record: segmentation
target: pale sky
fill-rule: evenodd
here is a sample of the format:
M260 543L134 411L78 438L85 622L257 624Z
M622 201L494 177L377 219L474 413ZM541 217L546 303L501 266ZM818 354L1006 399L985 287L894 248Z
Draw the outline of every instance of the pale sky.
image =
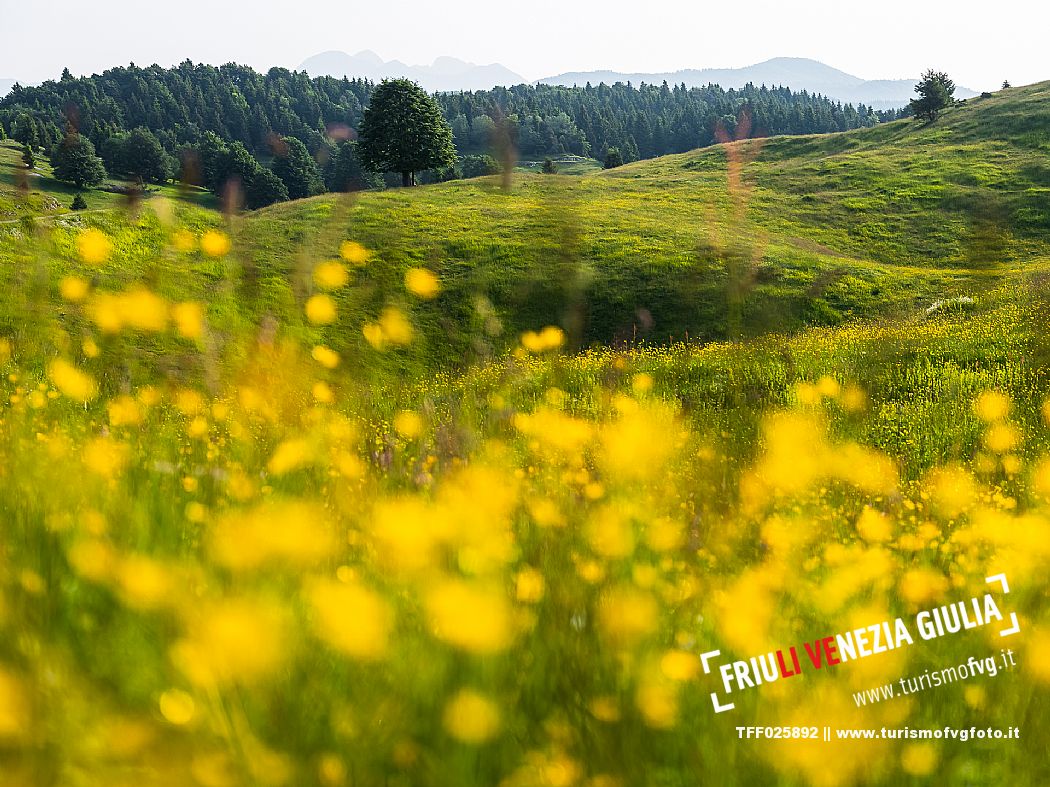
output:
M537 0L523 4L467 0L283 1L199 0L160 3L143 0L0 0L0 77L31 83L58 77L65 65L77 76L130 62L168 66L186 59L218 65L232 60L264 70L273 65L295 68L310 55L332 49L353 53L365 49L411 64L428 63L443 54L478 63L499 62L530 80L563 72L605 69L629 72L661 72L686 68L739 67L778 56L810 57L866 79L917 77L927 66L947 71L958 83L976 90L995 89L1007 78L1015 85L1050 79L1050 59L1046 56L1050 6L1045 0L1001 0L992 4L967 0L813 0L793 3L782 0L652 0L648 2Z

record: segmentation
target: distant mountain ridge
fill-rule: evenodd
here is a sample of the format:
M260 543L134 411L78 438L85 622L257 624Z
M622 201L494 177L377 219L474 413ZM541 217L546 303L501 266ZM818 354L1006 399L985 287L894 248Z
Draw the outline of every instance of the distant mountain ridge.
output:
M804 90L850 104L863 103L875 109L887 109L903 107L915 96L914 89L918 79L878 80L865 80L809 58L778 57L756 64L740 68L720 69L691 69L660 73L628 73L609 71L569 72L538 80L538 83L564 86L622 82L659 84L666 80L671 85L684 83L689 87L701 87L713 82L725 89L742 87L748 83L771 86L782 85L797 91ZM955 98L969 98L978 94L967 88L959 86L956 90Z
M417 82L425 89L432 92L441 92L467 90L487 90L497 86L507 86L525 83L526 79L498 63L479 65L450 57L439 57L430 65L409 65L397 60L385 61L374 52L366 50L353 55L340 51L327 51L305 59L300 67L312 76L358 77L376 81L386 78L405 77Z

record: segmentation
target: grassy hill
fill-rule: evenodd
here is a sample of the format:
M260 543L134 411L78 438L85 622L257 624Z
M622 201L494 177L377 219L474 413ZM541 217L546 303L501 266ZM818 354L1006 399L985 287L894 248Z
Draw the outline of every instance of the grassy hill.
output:
M309 271L318 260L336 256L342 240L353 239L373 251L371 263L353 274L356 287L340 296L339 348L350 352L364 347L359 328L390 302L405 303L402 274L409 266L427 266L440 276L442 292L436 301L413 306L425 337L414 351L422 362L482 358L513 343L522 331L556 323L567 329L572 347L611 342L744 337L867 318L915 316L937 301L976 296L1012 276L1043 269L1050 260L1050 83L1040 83L952 107L930 126L908 120L841 134L744 141L577 177L519 174L507 194L490 178L348 196L330 195L278 205L223 223L233 236L233 254L218 270L212 260L171 249L172 231L148 211L133 218L105 212L61 220L69 237L82 222L122 237L106 277L140 277L145 264L173 295L205 299L227 323L233 313L254 324L267 314L294 330L301 326L301 305L311 291ZM176 206L178 215L193 226L222 225L219 215ZM116 195L95 195L91 207L112 205Z
M0 141L0 224L16 222L25 217L57 216L70 212L70 205L77 190L74 186L54 180L48 158L38 154L33 170L25 170L21 146L10 140ZM89 210L115 210L126 206L127 198L120 190L131 186L128 182L108 177L99 188L86 189L83 193ZM214 207L218 201L204 189L149 185L147 196L161 196L180 199L204 207ZM28 194L19 188L23 183L29 187Z
M1050 143L1042 130L1050 126L1050 85L1044 83L966 102L927 127L910 120L844 134L749 141L648 161L579 178L520 176L512 193L500 193L493 178L450 183L423 189L364 194L350 204L332 196L272 207L247 217L237 232L238 247L263 271L282 273L282 262L308 251L323 256L344 236L358 239L392 266L427 264L439 273L446 287L443 307L457 313L479 292L491 300L513 331L549 323L565 324L579 344L623 339L722 338L865 317L912 314L938 300L977 293L1017 271L1038 269L1050 262ZM729 161L740 162L742 175L730 185Z

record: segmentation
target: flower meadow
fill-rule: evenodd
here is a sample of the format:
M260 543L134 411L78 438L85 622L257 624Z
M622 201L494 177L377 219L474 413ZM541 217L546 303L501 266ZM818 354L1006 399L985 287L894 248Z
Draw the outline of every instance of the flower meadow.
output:
M424 264L406 268L368 315L345 312L362 268L385 265L382 251L341 236L322 258L297 262L298 286L287 295L302 324L239 319L228 307L237 248L230 231L170 221L158 229L162 260L192 259L205 285L177 289L178 267L117 269L136 254L133 237L88 221L25 240L8 259L25 274L4 307L0 346L0 783L6 785L502 785L606 787L649 785L1045 784L1050 635L1044 583L1050 560L1050 406L1045 301L1038 282L1017 278L981 296L971 312L821 329L730 344L603 347L570 353L562 327L538 324L483 363L425 371L405 361L434 327L418 314L441 303L442 276ZM704 670L704 652L741 659L980 595L998 572L1010 577L1002 608L1017 613L1022 631L1005 641L993 624L740 692L732 712L715 713L711 699L722 681ZM1021 738L1009 741L740 739L737 725L849 727L1020 727ZM859 708L853 693L931 669L999 653L1008 644L1017 666L999 674Z

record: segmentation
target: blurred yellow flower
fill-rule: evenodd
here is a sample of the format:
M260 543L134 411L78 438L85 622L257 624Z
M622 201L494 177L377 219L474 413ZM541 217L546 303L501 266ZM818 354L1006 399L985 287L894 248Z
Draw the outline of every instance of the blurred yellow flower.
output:
M305 304L305 312L308 320L315 325L327 325L335 322L337 315L336 307L334 301L330 296L323 294L318 294L310 297Z
M632 391L637 395L643 395L652 391L654 384L654 380L651 374L645 373L638 373L632 378L631 383Z
M89 291L89 286L88 282L81 278L76 276L65 276L60 281L59 285L62 298L71 302L80 302L86 297Z
M893 536L893 525L887 516L869 507L865 507L857 521L856 525L857 533L867 542L886 542Z
M1023 659L1019 659L1027 671L1038 683L1046 685L1050 683L1050 630L1040 626L1026 634L1025 650Z
M405 274L405 286L412 293L420 298L429 300L435 298L440 291L440 285L437 276L432 272L423 268L414 267L407 270Z
M171 600L171 594L174 587L174 580L166 566L161 562L142 555L133 555L125 558L120 562L116 570L116 578L122 596L126 603L133 608L147 610L158 608Z
M312 387L311 392L315 400L322 404L331 404L334 400L334 393L329 385L321 381L317 381Z
M659 619L659 608L655 600L649 593L625 585L610 589L602 597L598 613L598 621L603 632L617 645L630 646L655 630Z
M677 720L679 707L677 693L674 686L663 682L645 680L639 684L636 693L636 703L646 724L651 727L658 729L668 729L674 726Z
M1012 406L1009 397L999 391L989 390L980 394L974 403L973 409L980 419L987 423L991 423L1003 420L1009 415Z
M455 738L466 743L480 744L494 737L499 731L501 724L499 709L495 702L472 690L461 690L446 705L443 716L444 726L447 732Z
M521 335L521 344L528 351L536 354L558 349L565 343L566 336L562 329L556 326L548 326L539 331L527 331Z
M677 681L687 681L693 679L699 674L701 667L700 660L695 654L680 650L670 650L665 652L660 661L661 672L668 678Z
M158 703L161 714L169 723L178 726L182 726L191 722L195 716L196 710L195 702L190 694L178 689L169 689L161 694Z
M355 658L366 660L381 659L386 653L393 622L393 614L388 604L376 593L358 584L327 580L316 580L308 586L306 593L315 614L314 624L319 637L333 647Z
M403 312L396 308L390 307L383 311L379 321L385 340L395 345L408 345L413 339L413 329Z
M424 423L422 417L414 411L408 410L398 412L394 419L394 428L399 435L407 439L414 439L419 437L423 433Z
M495 588L473 585L461 580L446 580L439 583L427 592L425 602L430 628L436 637L466 651L481 654L499 653L509 647L513 638L510 610L502 593Z
M925 486L937 511L947 517L954 518L970 510L977 500L977 482L967 470L958 466L946 466L930 471L924 480Z
M366 264L370 257L370 252L357 242L347 240L342 243L340 247L340 254L343 259L353 265L359 266Z
M110 425L115 428L125 426L133 426L142 422L143 414L139 403L132 397L128 395L121 395L109 401L107 405L107 409Z
M48 376L57 389L70 399L79 402L87 402L95 398L97 394L97 386L93 378L63 359L56 359L48 366Z
M227 255L231 248L231 243L229 237L223 232L219 230L208 230L202 235L200 243L202 251L208 256L217 258Z
M180 336L190 339L199 339L203 332L204 310L199 303L191 302L175 303L171 308L171 316L175 323Z
M106 437L99 437L90 441L83 447L81 456L86 467L103 478L109 479L121 472L129 460L130 454L128 446Z
M87 263L93 265L100 265L106 261L112 252L113 246L112 242L108 236L98 229L90 228L80 233L77 238L77 247L80 257Z
M278 670L289 655L289 623L286 611L272 602L246 598L232 598L204 605L190 626L189 636L174 645L171 655L174 662L194 684L206 687L234 683L253 683L270 676Z
M916 606L922 606L939 599L948 588L948 581L942 573L933 569L925 568L919 568L908 571L901 579L899 588L902 598Z
M9 741L21 739L30 733L30 715L31 709L29 692L23 681L12 672L0 665L0 741Z
M314 282L319 288L327 290L332 290L340 288L346 285L349 280L349 275L345 266L341 263L334 260L318 263L313 272L313 278Z
M1021 435L1019 429L1012 424L1004 423L993 423L985 432L985 443L991 451L997 454L1002 454L1014 449L1020 441Z
M525 567L516 574L515 581L515 595L518 601L526 603L536 603L543 598L545 590L545 581L543 575L533 567Z
M267 469L271 474L281 475L301 468L313 463L315 457L313 447L308 440L300 438L294 438L283 441L279 444L267 464Z
M334 351L324 345L319 345L314 347L311 353L313 359L326 368L333 369L339 365L340 359L339 355Z
M1050 457L1045 457L1038 463L1033 471L1032 478L1032 482L1033 490L1039 495L1050 501Z
M919 777L928 776L934 772L938 761L937 749L930 743L913 743L905 745L901 754L901 767L908 775Z
M283 563L301 567L312 565L331 555L337 543L330 520L323 508L310 502L276 500L264 503L249 509L232 511L221 518L216 524L209 540L210 553L216 562L232 570L242 572L257 569L267 564Z

